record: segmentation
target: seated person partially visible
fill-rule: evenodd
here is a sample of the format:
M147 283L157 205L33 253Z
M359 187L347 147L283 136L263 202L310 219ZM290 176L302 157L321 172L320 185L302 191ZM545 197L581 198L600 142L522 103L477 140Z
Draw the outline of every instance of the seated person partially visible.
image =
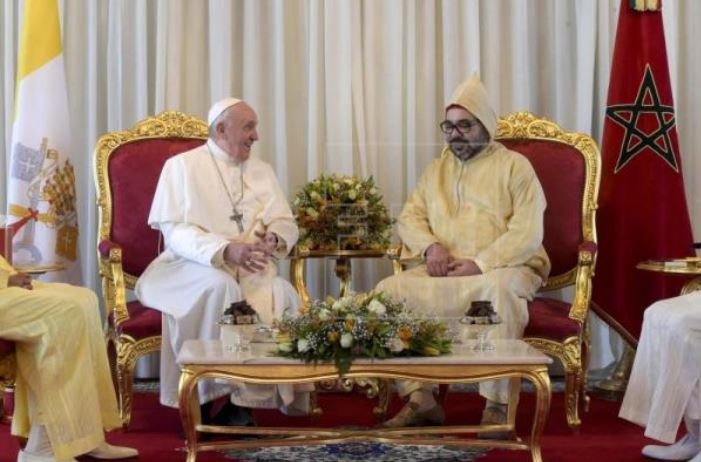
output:
M94 293L87 289L66 284L33 282L27 274L19 273L0 256L0 337L16 343L17 374L15 392L15 407L11 430L14 435L28 437L27 446L19 453L18 462L75 462L74 457L85 454L97 459L118 459L136 457L139 453L134 449L106 444L104 431L120 427L121 423L109 367L97 299Z
M701 404L701 384L699 380L701 373L701 290L684 295L656 302L645 311L642 330L633 367L619 415L620 417L645 427L645 436L667 443L673 443L683 418L687 433L677 442L668 446L656 445L645 446L642 451L645 456L662 460L701 462L701 436L700 432Z

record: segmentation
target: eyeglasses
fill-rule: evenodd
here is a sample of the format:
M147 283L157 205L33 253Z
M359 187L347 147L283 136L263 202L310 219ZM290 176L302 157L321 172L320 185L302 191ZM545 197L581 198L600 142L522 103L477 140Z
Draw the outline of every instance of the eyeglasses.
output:
M463 134L469 131L475 127L480 123L475 120L466 119L462 119L454 123L448 120L443 121L438 125L443 133L449 135L455 130Z

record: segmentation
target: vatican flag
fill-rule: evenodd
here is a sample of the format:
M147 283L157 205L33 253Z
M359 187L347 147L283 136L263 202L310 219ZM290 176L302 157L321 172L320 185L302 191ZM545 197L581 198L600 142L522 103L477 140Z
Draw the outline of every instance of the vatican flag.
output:
M13 266L20 268L48 268L44 279L80 283L80 272L78 250L78 222L76 210L76 194L74 170L70 158L71 151L68 100L61 40L60 20L57 0L26 0L18 59L16 102L13 124L8 189L7 221L13 235ZM55 271L57 267L64 270Z

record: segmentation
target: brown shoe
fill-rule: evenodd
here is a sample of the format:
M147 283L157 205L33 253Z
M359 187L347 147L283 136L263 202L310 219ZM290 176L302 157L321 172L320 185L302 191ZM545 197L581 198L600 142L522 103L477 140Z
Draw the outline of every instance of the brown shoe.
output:
M482 417L480 425L502 425L507 423L507 412L500 407L489 406L483 410ZM509 438L508 432L481 432L476 435L480 439L488 439L505 440Z
M382 423L381 426L387 428L407 427L418 426L433 426L442 425L445 420L444 410L439 404L427 410L423 411L418 410L419 405L415 402L409 401L394 417Z

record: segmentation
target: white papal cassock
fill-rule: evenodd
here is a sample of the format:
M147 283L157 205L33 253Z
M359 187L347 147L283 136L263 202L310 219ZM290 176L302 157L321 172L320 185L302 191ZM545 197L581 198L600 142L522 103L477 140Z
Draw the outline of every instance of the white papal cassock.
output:
M669 443L675 441L680 422L684 415L693 420L701 418L700 388L701 362L701 290L681 296L656 302L645 311L643 325L634 363L620 412L620 417L646 427L645 436Z
M163 339L161 355L161 404L177 408L177 390L180 370L176 362L177 354L186 339L220 339L220 330L217 323L222 311L232 303L245 298L258 312L263 323L270 323L287 308L293 312L300 306L300 300L290 283L277 276L277 267L272 262L262 272L252 273L223 261L223 250L230 241L252 242L256 240L254 232L267 230L276 234L285 244L279 247L278 256L285 256L297 241L298 230L285 196L270 165L253 157L240 164L234 161L210 139L204 145L173 157L165 163L155 194L149 217L149 225L163 233L166 248L147 268L137 282L136 295L143 304L160 310L163 314ZM310 390L310 386L282 386L235 385L211 380L200 383L200 401L204 403L232 392L232 402L242 406L293 409L299 412L307 412L308 394L295 392ZM232 220L232 199L243 216L243 233L239 232L237 223Z

